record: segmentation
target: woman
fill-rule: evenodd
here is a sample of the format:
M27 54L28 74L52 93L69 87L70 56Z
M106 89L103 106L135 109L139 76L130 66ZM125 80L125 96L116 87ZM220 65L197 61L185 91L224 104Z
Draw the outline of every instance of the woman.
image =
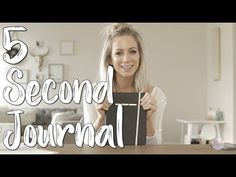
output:
M133 29L131 25L122 23L114 24L107 27L105 36L105 40L102 53L100 65L100 72L101 80L106 80L108 66L110 65L114 67L113 88L112 86L114 92L139 92L141 91L146 93L141 100L141 104L144 110L146 110L147 115L146 120L146 126L147 144L154 144L161 143L161 120L164 110L166 103L166 99L164 93L158 87L154 87L148 84L145 72L145 63L143 51L142 41L141 37L138 32ZM108 101L104 100L103 104L89 104L84 101L84 123L93 123L96 130L104 124L105 116L105 112L108 111L110 105Z

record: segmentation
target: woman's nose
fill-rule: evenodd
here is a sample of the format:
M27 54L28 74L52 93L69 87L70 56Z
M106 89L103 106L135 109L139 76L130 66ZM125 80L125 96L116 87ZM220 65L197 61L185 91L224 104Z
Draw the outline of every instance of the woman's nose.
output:
M130 58L129 53L125 53L123 57L124 62L125 61L128 61Z

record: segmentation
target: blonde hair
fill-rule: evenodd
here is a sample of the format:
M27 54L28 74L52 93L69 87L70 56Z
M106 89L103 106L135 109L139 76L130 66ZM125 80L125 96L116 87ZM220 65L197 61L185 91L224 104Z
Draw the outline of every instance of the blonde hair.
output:
M136 40L140 56L140 60L138 69L136 72L135 78L134 82L136 90L139 91L143 90L147 88L148 81L146 80L146 76L145 63L143 49L143 42L141 37L139 33L130 25L126 23L117 23L109 25L105 29L105 37L100 63L100 79L105 82L107 75L107 71L109 64L109 60L111 59L112 45L113 39L117 37L126 35L131 36ZM114 74L115 76L115 72L114 70ZM114 77L113 80L114 82Z

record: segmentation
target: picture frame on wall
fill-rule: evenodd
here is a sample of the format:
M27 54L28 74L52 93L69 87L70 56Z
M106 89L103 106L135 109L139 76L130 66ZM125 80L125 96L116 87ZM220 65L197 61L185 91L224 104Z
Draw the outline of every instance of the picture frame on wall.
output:
M58 83L62 82L64 78L63 79L64 75L64 65L62 64L49 64L48 71L48 78L50 78L54 80L54 81Z
M73 55L74 53L74 41L72 40L61 40L60 43L60 55Z

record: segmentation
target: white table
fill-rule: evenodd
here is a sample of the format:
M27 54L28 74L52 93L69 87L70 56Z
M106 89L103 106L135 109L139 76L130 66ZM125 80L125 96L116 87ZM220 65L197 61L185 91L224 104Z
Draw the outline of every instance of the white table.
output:
M176 119L177 122L181 123L181 143L184 144L191 144L192 133L193 129L193 125L202 125L211 124L215 125L216 131L216 137L219 138L223 138L221 137L220 124L224 124L227 122L223 121L206 120L188 120L180 119ZM186 125L187 127L186 141L184 141L185 127Z

